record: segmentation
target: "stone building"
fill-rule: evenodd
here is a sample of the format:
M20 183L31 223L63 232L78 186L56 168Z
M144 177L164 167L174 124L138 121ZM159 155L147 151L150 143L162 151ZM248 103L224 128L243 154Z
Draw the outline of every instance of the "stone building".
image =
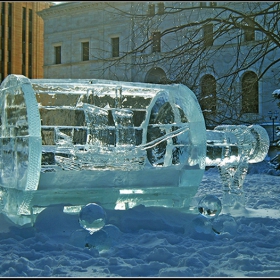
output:
M9 74L21 74L31 78L43 78L43 58L44 60L43 40L44 24L42 18L37 15L37 11L39 11L50 7L51 2L19 2L16 1L12 2L1 2L0 5L1 40L0 49L1 53L0 58L0 82Z
M238 63L243 63L249 56L251 62L260 52L262 47L257 43L263 40L263 33L235 27L225 31L223 35L214 40L217 29L215 25L207 24L191 39L196 40L200 38L206 49L193 64L189 69L187 56L196 56L196 49L190 49L185 56L173 55L177 45L182 45L186 40L190 40L187 31L195 29L190 26L188 30L184 29L168 33L166 29L192 22L198 22L217 13L219 5L234 5L234 9L246 11L250 4L234 2L113 2L87 2L70 2L54 6L37 13L44 19L44 78L99 79L107 79L124 81L157 83L180 82L189 86L196 94L206 117L212 116L212 120L207 123L208 127L213 126L217 118L214 111L224 107L225 113L231 105L235 110L216 122L229 123L234 122L234 117L238 118L239 123L258 123L264 126L271 136L272 130L268 112L279 109L270 94L279 86L278 68L276 63L258 80L260 69L264 69L280 55L279 48L275 48L268 53L263 60L259 60L237 73L231 83L221 77L235 66L238 56ZM237 96L226 104L228 92L232 96ZM247 91L252 80L257 82ZM245 32L239 36L235 36L241 29ZM141 48L147 39L150 43ZM244 24L250 26L250 22ZM238 52L236 46L239 45ZM207 95L212 97L207 99Z

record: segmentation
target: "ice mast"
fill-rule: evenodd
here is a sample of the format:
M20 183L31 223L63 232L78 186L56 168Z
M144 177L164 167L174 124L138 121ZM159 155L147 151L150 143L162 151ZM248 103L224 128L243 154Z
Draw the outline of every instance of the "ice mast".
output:
M0 156L1 172L0 185L1 211L17 224L33 222L39 212L50 204L63 203L70 212L87 203L94 202L111 209L127 209L139 204L182 208L187 209L201 181L206 164L219 166L225 189L228 194L237 189L241 190L248 162L262 161L267 153L269 143L266 131L261 126L220 126L212 131L206 131L203 115L194 93L184 85L160 85L102 80L70 79L29 79L21 75L9 75L2 83L0 89L0 111L1 121L0 138L1 148Z

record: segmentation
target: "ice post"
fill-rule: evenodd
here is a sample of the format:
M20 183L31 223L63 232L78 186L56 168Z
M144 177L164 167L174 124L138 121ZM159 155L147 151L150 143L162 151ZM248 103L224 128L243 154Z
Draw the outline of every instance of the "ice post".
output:
M66 211L75 213L88 203L95 203L109 209L126 209L141 204L148 206L160 206L180 208L187 211L201 181L206 165L218 165L225 192L225 203L232 206L236 200L242 201L242 186L248 167L248 163L262 161L267 154L269 143L266 131L258 125L246 126L219 126L211 131L206 130L203 116L195 94L183 84L163 85L88 79L29 79L21 75L9 75L2 83L0 89L1 143L0 162L1 166L0 189L0 211L16 223L21 225L34 222L38 213L51 204L63 203Z

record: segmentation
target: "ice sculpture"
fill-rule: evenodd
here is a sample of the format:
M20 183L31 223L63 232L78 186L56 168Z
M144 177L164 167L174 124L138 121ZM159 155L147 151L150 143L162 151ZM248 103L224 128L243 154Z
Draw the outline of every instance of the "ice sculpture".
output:
M219 125L213 131L207 130L207 149L206 166L217 166L220 173L223 186L223 206L233 206L236 202L244 206L245 202L245 198L243 194L243 183L248 170L248 164L260 162L264 159L267 154L269 147L269 138L265 129L258 125L252 125L248 126L242 125Z
M78 212L82 206L92 203L96 203L107 209L127 209L139 204L172 207L187 209L201 181L206 165L218 165L220 169L225 191L228 196L242 194L242 186L248 163L262 161L267 153L269 144L267 132L261 126L220 126L212 131L207 131L199 104L193 92L184 85L160 85L102 80L40 79L29 79L21 75L9 75L2 83L0 88L1 144L0 162L1 166L0 191L0 211L17 224L33 223L38 213L48 205L62 203L67 212Z

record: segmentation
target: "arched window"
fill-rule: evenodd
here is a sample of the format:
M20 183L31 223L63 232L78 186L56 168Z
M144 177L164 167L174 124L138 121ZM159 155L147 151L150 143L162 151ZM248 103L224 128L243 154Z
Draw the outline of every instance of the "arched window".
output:
M216 93L216 82L215 78L212 75L208 74L204 76L203 76L201 80L201 96L200 103L203 114L215 114L216 112L216 98L217 100Z
M146 75L145 82L150 83L160 84L164 84L168 83L168 81L166 75L166 74L162 68L156 67L151 69L150 69Z
M242 113L258 113L259 111L259 101L258 95L259 97L258 90L258 78L256 74L254 72L250 71L250 72L245 73L242 78Z

